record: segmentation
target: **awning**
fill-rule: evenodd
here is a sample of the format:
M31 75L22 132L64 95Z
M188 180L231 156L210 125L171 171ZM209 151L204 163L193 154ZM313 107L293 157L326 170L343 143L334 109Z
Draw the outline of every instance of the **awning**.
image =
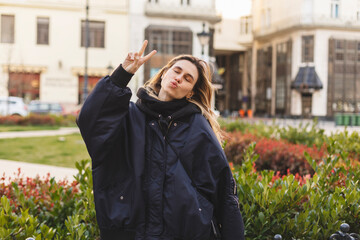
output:
M10 67L10 69L8 69L8 65L2 65L3 72L6 73L9 71L12 72L34 73L42 73L46 72L47 68L48 67L42 66L24 65L11 64Z
M301 91L308 89L316 90L324 88L323 87L323 85L315 70L315 67L305 66L307 67L300 67L295 79L296 80L291 83L291 88L294 89Z

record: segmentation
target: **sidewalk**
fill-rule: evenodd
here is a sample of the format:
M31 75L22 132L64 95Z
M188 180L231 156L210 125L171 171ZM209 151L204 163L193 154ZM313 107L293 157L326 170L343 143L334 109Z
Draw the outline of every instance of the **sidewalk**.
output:
M64 127L57 130L48 130L28 131L24 131L4 132L0 132L0 139L11 138L18 138L35 137L48 136L67 135L76 133L80 133L79 129L76 127Z
M21 176L35 178L38 174L40 178L46 177L47 173L50 173L50 177L55 177L56 180L61 180L66 179L70 181L74 180L73 176L77 174L78 170L74 168L59 167L40 164L36 164L23 162L6 160L0 159L0 164L1 168L0 173L1 178L5 172L6 180L9 177L13 178L18 172L19 167L21 171Z
M6 160L0 159L0 176L2 177L5 172L5 177L14 177L18 173L18 169L21 168L21 174L25 177L35 177L38 175L41 177L46 177L47 173L50 173L50 177L55 177L56 180L61 180L66 178L67 180L72 181L73 179L73 175L77 174L77 169L73 168L58 167L54 166L40 164L36 164L16 161ZM77 127L67 128L61 128L57 130L49 130L29 131L7 132L0 132L0 139L13 138L40 137L47 136L69 135L70 134L79 133L79 129Z
M309 119L284 119L276 118L278 119L270 118L238 118L241 120L250 123L257 123L262 122L267 125L269 125L269 126L274 124L281 127L291 126L294 127L298 127L301 123L303 128L308 123L310 128L313 124L313 120ZM346 129L350 135L354 131L360 133L360 126L336 126L334 121L319 121L317 127L321 129L324 129L324 133L327 135L331 135L331 133L342 132Z

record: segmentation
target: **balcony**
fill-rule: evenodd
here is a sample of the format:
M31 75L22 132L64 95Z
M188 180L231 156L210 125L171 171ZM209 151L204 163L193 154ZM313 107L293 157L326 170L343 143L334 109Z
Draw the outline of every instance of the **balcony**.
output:
M354 31L360 31L360 21L352 19L346 18L333 18L326 16L320 15L322 16L298 16L289 18L276 22L272 22L270 26L258 27L254 27L254 38L258 39L270 37L274 34L278 34L284 32L295 29L306 29L313 28L311 29L319 28Z
M145 5L145 15L153 17L161 17L174 18L187 19L207 21L211 23L215 23L221 21L221 15L217 14L215 7L203 6L190 6L164 2L158 3L151 2L151 3L147 2Z

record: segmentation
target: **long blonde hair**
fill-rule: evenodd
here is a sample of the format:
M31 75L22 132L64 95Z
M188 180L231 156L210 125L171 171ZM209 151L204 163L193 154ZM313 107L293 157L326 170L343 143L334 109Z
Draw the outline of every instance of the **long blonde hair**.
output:
M193 88L194 93L188 101L193 103L197 105L200 109L203 115L209 122L220 144L222 143L223 135L218 122L214 113L211 108L211 100L213 96L213 87L211 83L212 75L211 69L208 63L202 60L191 55L181 55L176 57L171 60L156 74L149 80L145 83L144 87L152 97L157 97L161 88L161 79L163 74L169 69L177 62L181 60L186 60L194 64L198 70L199 76L197 81Z

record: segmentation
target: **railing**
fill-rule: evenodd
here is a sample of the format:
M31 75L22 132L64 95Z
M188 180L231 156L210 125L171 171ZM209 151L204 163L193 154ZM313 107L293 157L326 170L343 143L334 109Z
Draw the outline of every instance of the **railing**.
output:
M355 233L347 233L350 231L350 227L348 224L344 223L340 225L340 231L339 231L335 233L330 236L329 240L360 240L360 235ZM276 234L274 237L274 240L281 240L283 239L281 235L280 234Z

